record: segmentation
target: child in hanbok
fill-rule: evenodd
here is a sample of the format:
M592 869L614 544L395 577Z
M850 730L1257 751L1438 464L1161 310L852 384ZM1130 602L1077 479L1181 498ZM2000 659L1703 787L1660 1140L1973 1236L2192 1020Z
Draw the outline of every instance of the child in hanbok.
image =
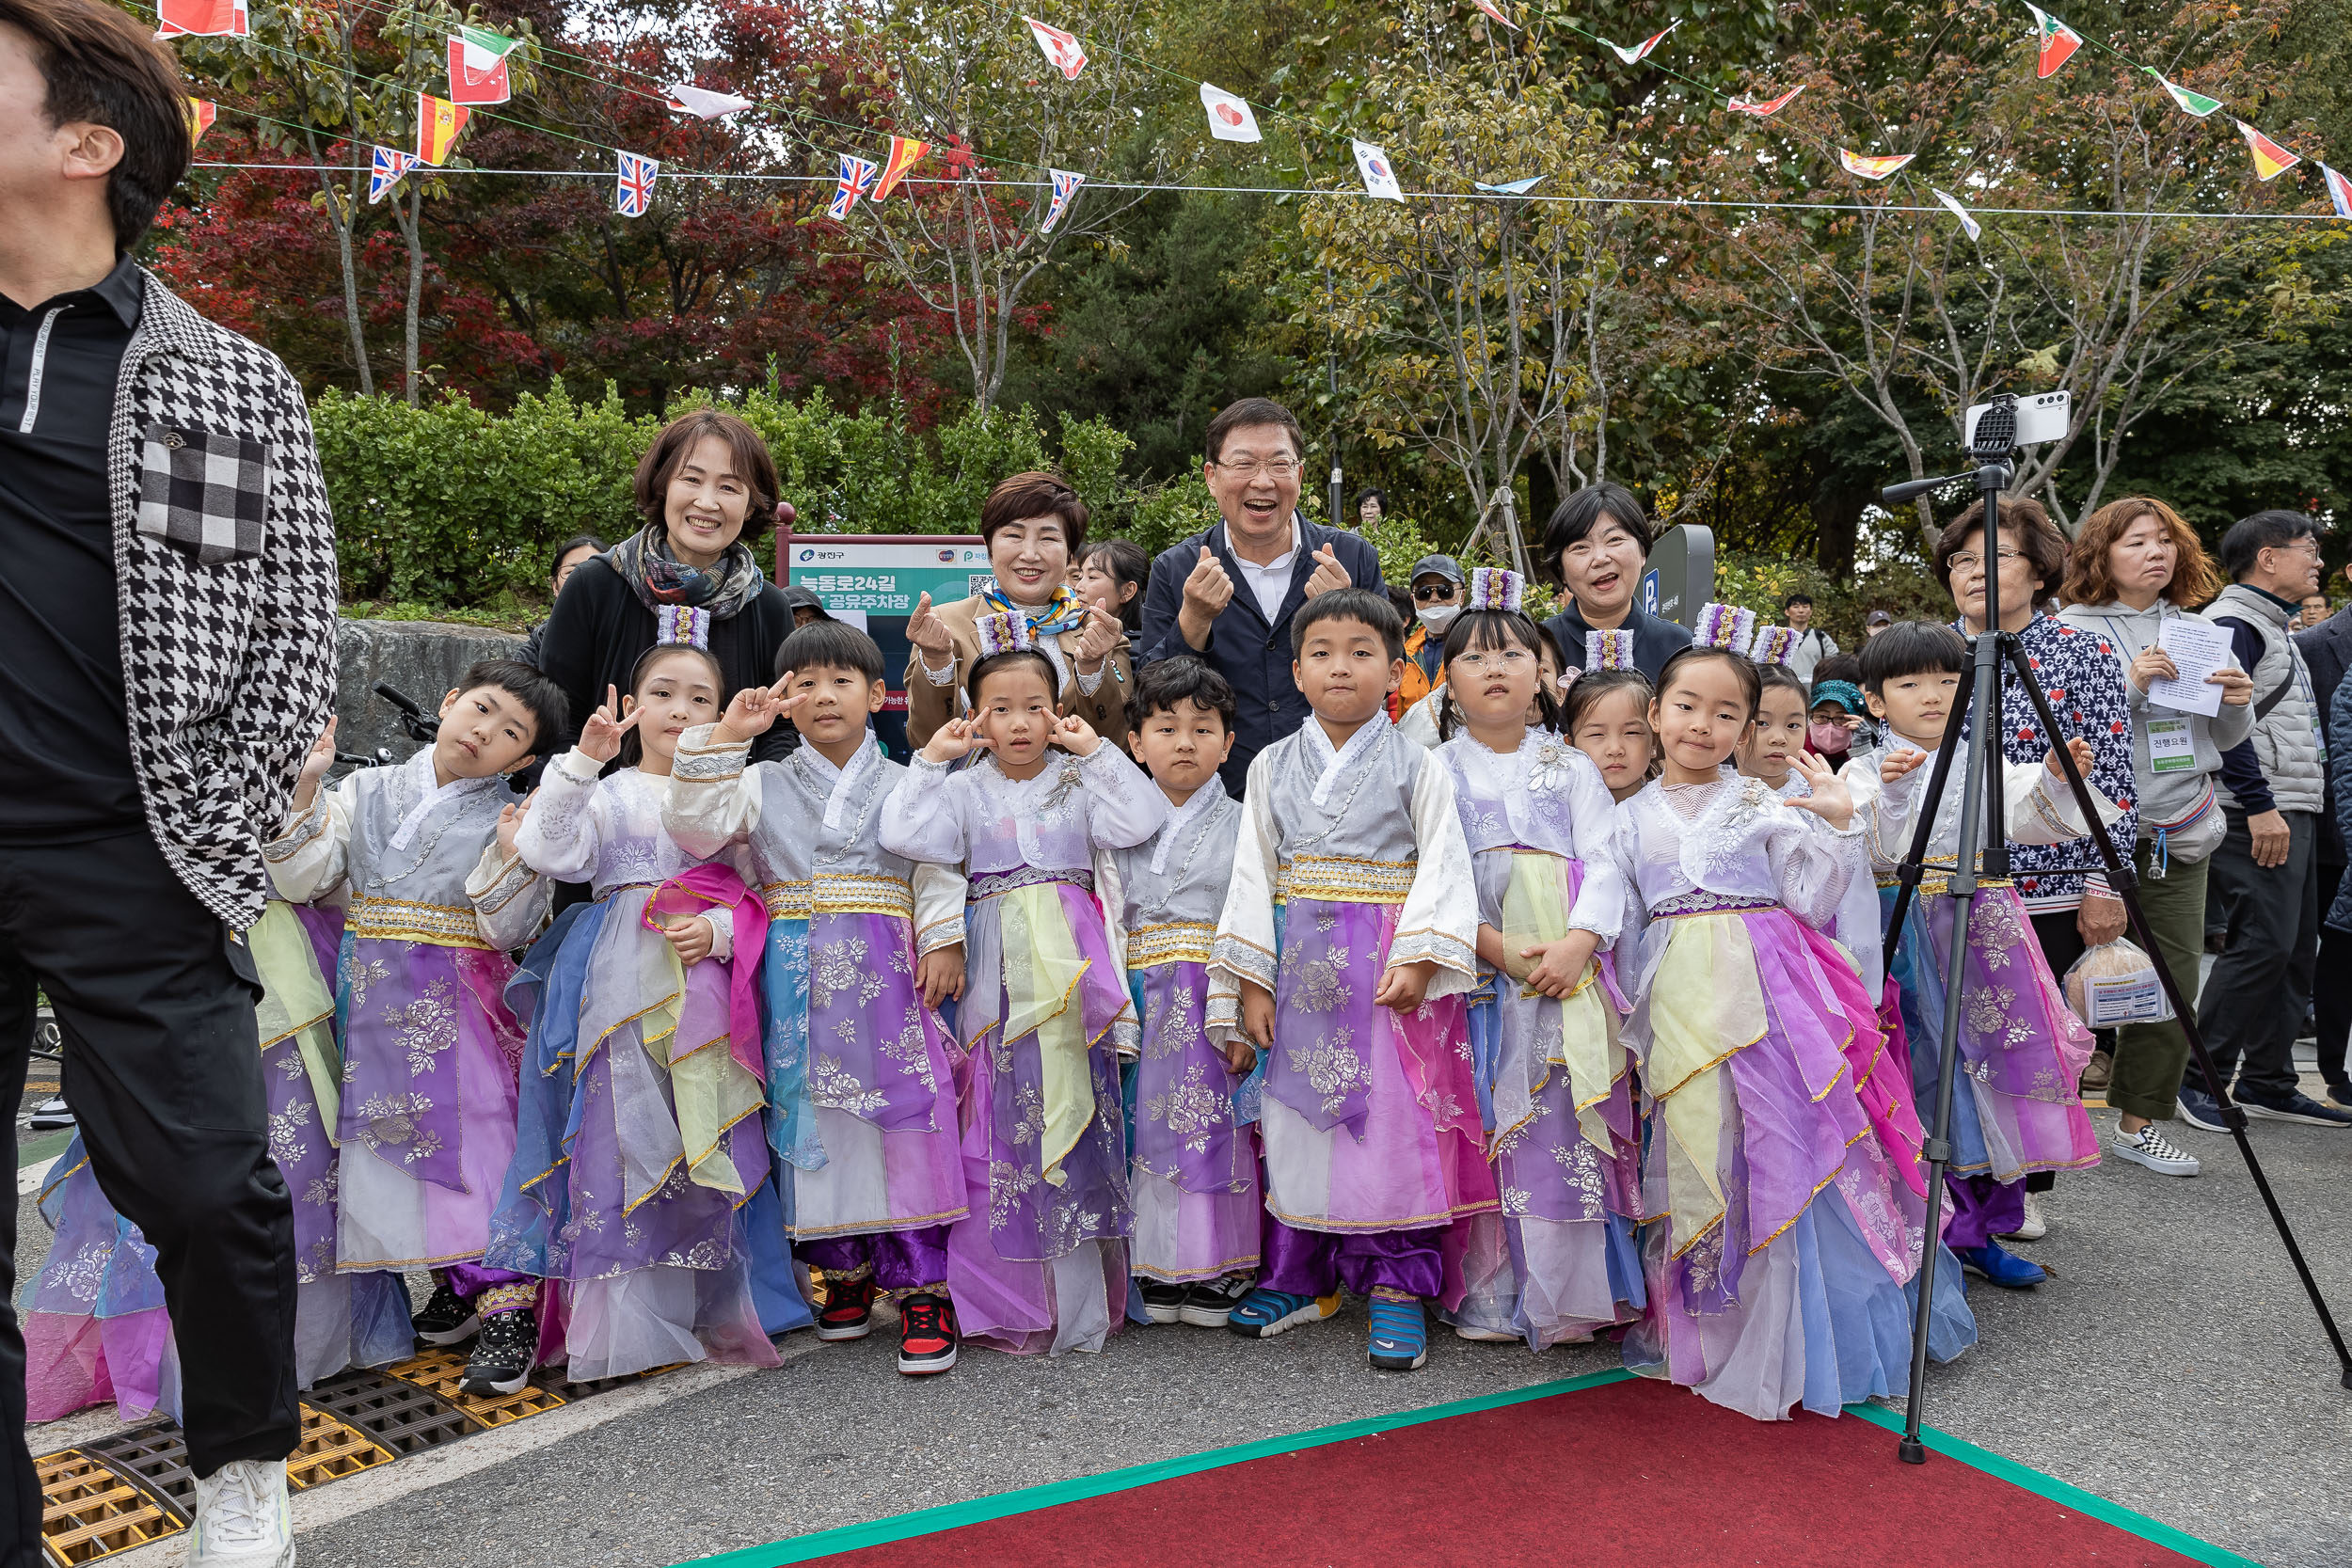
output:
M947 1299L946 1227L966 1214L954 1070L960 1057L935 1009L962 989L964 884L953 868L912 863L882 848L879 825L884 804L907 769L883 755L867 724L886 701L882 651L860 628L818 619L789 634L779 652L777 685L739 690L716 726L690 728L679 744L662 818L686 854L707 858L742 844L770 916L763 971L769 1140L790 1191L793 1255L825 1275L826 1303L816 1323L818 1338L834 1342L866 1337L878 1292L898 1304L898 1370L911 1376L946 1371L957 1359ZM752 742L781 719L793 721L803 743L782 760L747 764Z
M1237 699L1226 679L1197 658L1178 656L1144 667L1128 707L1130 742L1171 810L1167 825L1141 845L1114 852L1128 978L1141 1022L1140 1051L1132 1067L1131 1193L1135 1220L1131 1264L1150 1320L1222 1329L1248 1291L1259 1259L1262 1209L1254 1117L1254 1047L1236 1038L1221 1046L1209 1033L1213 1017L1232 1022L1238 1000L1230 987L1213 996L1208 965L1230 879L1243 807L1228 795L1217 772L1231 752Z
M1620 803L1635 795L1656 774L1655 741L1647 715L1653 692L1647 679L1635 668L1596 664L1572 679L1561 700L1562 732L1573 745L1594 761L1613 800ZM1617 656L1607 649L1595 649L1609 657ZM1629 651L1629 634L1623 634Z
M525 961L539 991L522 1070L520 1125L486 1263L561 1282L561 1317L541 1333L541 1358L564 1361L572 1382L613 1378L683 1361L777 1363L752 1291L753 1253L742 1212L770 1178L755 969L765 938L766 910L729 865L699 863L663 830L661 816L676 746L687 729L715 721L724 709L723 674L705 649L706 611L666 605L660 614L660 640L638 661L626 700L614 692L582 725L577 747L550 763L516 843L524 864L555 880L590 880L596 897ZM625 766L599 778L616 755Z
M1412 1370L1426 1361L1425 1298L1455 1309L1465 1295L1459 1222L1500 1206L1478 1109L1463 995L1476 983L1477 898L1450 774L1437 755L1397 735L1384 709L1404 671L1402 620L1382 594L1349 588L1316 595L1293 617L1294 676L1312 713L1299 731L1262 752L1249 768L1240 841L1215 945L1215 966L1243 998L1238 1031L1267 1056L1261 1120L1267 1194L1259 1285L1230 1318L1232 1332L1260 1338L1331 1315L1341 1285L1371 1297L1368 1359L1378 1370Z
M1478 1074L1502 1209L1471 1219L1464 1268L1471 1291L1448 1317L1463 1338L1523 1338L1532 1349L1589 1338L1597 1330L1639 1317L1645 1296L1635 1229L1639 1215L1638 1118L1629 1059L1618 1035L1619 1002L1608 952L1623 920L1625 891L1613 853L1615 808L1597 766L1558 734L1558 708L1540 680L1541 653L1550 641L1520 610L1521 579L1511 572L1481 567L1470 573L1468 610L1450 626L1443 650L1449 722L1459 721L1441 750L1471 861L1479 906L1477 952L1486 978L1470 1016Z
M293 1199L296 1306L294 1332L295 1383L303 1390L350 1367L386 1365L406 1358L413 1349L406 1288L396 1271L339 1272L336 1265L338 1152L333 1132L342 1069L334 1029L336 1005L325 976L333 971L342 918L336 910L294 906L274 899L243 935L264 988L256 1014L269 1117L269 1148ZM78 1133L41 1189L39 1206L56 1233L42 1268L27 1285L20 1304L25 1348L26 1420L47 1422L111 1398L125 1422L160 1411L177 1420L181 1414L180 1356L151 1245L105 1200Z
M530 1370L537 1337L535 1278L481 1262L516 1138L516 1072L525 1033L503 998L516 968L507 951L526 945L545 921L552 888L514 856L519 802L505 782L565 727L565 699L551 680L514 659L477 662L443 699L437 739L401 766L357 768L330 792L319 787L335 756L332 720L304 763L286 823L262 852L278 894L298 904L334 895L348 901L336 990L344 1064L337 1134L342 1148L337 1257L345 1271L433 1269L437 1289L415 1321L420 1340L437 1347L475 1340L463 1386L476 1395L518 1391Z
M1127 1303L1130 1215L1117 1057L1136 1048L1136 1018L1096 887L1099 853L1145 843L1167 818L1167 801L1132 762L1075 716L1057 718L1058 678L1018 613L981 618L979 657L966 679L970 714L941 725L889 797L881 818L882 847L903 859L961 868L967 879L965 988L955 1024L967 1059L961 1069L961 1160L969 1215L949 1227L946 1268L953 1307L946 1330L1014 1354L1099 1351Z
M2078 1080L2092 1049L2092 1037L2068 1009L2012 884L1980 884L1970 916L1962 1026L1951 1119L1947 1242L1969 1272L2003 1288L2026 1289L2047 1277L2044 1269L2004 1249L1995 1238L2020 1227L2025 1212L2025 1179L2030 1172L2095 1165L2098 1137L2079 1100ZM1845 772L1856 800L1883 899L1895 897L1895 873L1910 851L1931 765L1970 666L1966 641L1944 624L1900 623L1866 643L1861 655L1865 701L1886 730L1883 747L1858 754ZM1940 800L1924 863L1927 875L1911 902L1889 971L1899 987L1916 1103L1931 1115L1943 1040L1953 911L1947 882L1957 851L1964 781L1956 766ZM2084 836L2086 831L2054 750L2043 764L2003 764L2003 823L2011 844L2056 845ZM2087 740L2067 743L2086 779L2093 761Z
M1906 1286L1919 1266L1924 1184L1915 1159L1887 1151L1851 1082L1856 1041L1877 1039L1877 1012L1847 957L1820 935L1851 879L1864 873L1858 823L1844 784L1814 757L1791 758L1812 793L1792 800L1724 768L1754 722L1761 681L1745 656L1703 640L1666 661L1650 715L1661 750L1661 776L1619 808L1616 858L1633 893L1620 946L1639 953L1625 1038L1640 1061L1647 1100L1645 1257L1651 1311L1626 1338L1627 1362L1757 1418L1783 1419L1798 1402L1822 1415L1903 1386L1913 1344ZM1930 1351L1947 1357L1974 1337L1957 1291L1944 1291ZM1909 1112L1907 1094L1889 1112Z

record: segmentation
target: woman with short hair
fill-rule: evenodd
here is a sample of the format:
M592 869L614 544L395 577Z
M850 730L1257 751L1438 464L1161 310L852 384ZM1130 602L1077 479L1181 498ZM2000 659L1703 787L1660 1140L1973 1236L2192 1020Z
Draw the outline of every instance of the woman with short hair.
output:
M1125 702L1134 683L1127 638L1118 618L1090 606L1068 585L1072 562L1085 545L1089 510L1069 482L1050 471L1026 471L1000 480L981 505L980 528L995 579L989 588L961 600L935 608L924 594L907 624L906 635L913 648L905 672L909 742L918 749L961 709L967 674L980 655L977 625L981 618L1013 611L1023 616L1040 651L1055 668L1059 712L1082 719L1108 742L1122 747L1126 734Z

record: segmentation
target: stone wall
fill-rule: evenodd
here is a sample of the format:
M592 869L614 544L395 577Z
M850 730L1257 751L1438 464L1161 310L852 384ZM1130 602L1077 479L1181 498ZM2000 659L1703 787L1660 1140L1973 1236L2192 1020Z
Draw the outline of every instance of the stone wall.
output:
M405 759L420 748L400 726L398 709L373 692L377 682L389 683L432 713L470 665L483 658L513 656L522 647L522 637L479 627L431 622L397 622L344 618L339 624L338 750L369 756L385 748L395 760Z

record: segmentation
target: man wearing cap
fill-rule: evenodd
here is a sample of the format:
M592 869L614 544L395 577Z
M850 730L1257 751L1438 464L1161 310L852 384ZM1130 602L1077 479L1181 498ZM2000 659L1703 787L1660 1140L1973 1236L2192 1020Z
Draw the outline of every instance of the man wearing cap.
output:
M1865 617L1865 639L1878 636L1888 629L1893 623L1891 614L1883 610L1871 610Z
M1396 720L1443 682L1442 648L1447 630L1461 611L1465 577L1457 562L1450 556L1435 554L1422 558L1414 566L1410 585L1416 618L1405 640L1406 668L1401 686L1389 698L1390 718Z

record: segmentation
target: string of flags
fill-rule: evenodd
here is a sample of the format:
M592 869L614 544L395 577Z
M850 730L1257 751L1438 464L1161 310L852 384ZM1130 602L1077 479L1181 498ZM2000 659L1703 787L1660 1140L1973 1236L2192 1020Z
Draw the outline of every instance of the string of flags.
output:
M839 179L835 194L828 209L829 215L836 220L845 220L857 202L866 192L879 171L879 166L869 160L844 152L839 159Z
M1405 198L1383 148L1359 140L1352 140L1352 150L1367 193L1373 198L1403 203Z
M1211 135L1216 139L1238 142L1254 143L1261 141L1262 137L1253 110L1246 100L1204 82L1200 87L1200 95L1208 118Z
M1649 55L1679 24L1678 21L1637 45L1630 48L1611 42L1607 45L1629 66L1639 63Z

